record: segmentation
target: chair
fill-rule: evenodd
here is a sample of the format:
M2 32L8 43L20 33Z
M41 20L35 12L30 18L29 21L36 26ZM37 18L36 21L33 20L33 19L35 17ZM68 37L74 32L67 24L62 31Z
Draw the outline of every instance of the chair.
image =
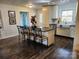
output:
M43 42L47 40L47 47L48 45L48 37L45 36L45 34L44 36L42 31L41 28L37 28L36 30L37 36L36 35L37 40L36 38L37 42L38 42L42 44L43 44Z
M26 34L28 38L29 34L29 28L27 27L21 26L17 26L19 34L19 40L21 40L21 36L23 40L24 39L25 41L26 37Z
M34 30L31 26L30 30L29 34L30 32L29 36L30 34L30 39L34 41L36 40L36 27Z
M20 42L21 39L19 38L23 35L21 35L21 30L22 32L21 26L17 26L19 35L18 37Z

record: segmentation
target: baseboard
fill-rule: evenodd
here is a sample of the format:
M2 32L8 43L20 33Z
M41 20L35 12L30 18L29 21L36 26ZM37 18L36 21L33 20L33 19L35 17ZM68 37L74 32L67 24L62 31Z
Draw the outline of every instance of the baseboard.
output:
M18 36L19 35L10 35L12 36L8 36L0 38L0 40L5 39L6 39Z
M67 38L74 40L74 39L75 38L66 36L60 35L56 35L58 34L54 35L57 36Z

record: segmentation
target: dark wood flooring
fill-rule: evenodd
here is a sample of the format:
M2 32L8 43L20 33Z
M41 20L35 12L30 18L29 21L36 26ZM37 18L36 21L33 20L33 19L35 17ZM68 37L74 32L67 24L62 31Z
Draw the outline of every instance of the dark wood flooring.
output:
M55 44L49 47L46 47L40 44L37 44L37 43L25 40L21 41L18 40L18 37L8 38L9 39L0 40L0 59L72 59L72 52L73 44L73 40L69 40L71 39L61 37L55 36Z

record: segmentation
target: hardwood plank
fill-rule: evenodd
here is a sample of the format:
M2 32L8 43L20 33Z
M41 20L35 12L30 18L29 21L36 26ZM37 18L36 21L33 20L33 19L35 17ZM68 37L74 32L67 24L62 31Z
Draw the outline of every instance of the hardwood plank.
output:
M19 40L17 37L4 39L5 40L0 40L0 59L71 59L72 55L73 50L72 52L73 44L73 40L70 40L70 38L65 38L57 36L55 36L55 45L53 45L49 47L48 48L39 44L32 42L28 42L27 40L23 41L22 42L21 40L19 44Z

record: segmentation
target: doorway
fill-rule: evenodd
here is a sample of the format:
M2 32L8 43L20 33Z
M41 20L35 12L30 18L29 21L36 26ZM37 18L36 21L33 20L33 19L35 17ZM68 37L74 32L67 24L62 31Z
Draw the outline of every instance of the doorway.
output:
M29 25L29 13L27 12L20 12L20 24L21 26L25 26L28 27Z

